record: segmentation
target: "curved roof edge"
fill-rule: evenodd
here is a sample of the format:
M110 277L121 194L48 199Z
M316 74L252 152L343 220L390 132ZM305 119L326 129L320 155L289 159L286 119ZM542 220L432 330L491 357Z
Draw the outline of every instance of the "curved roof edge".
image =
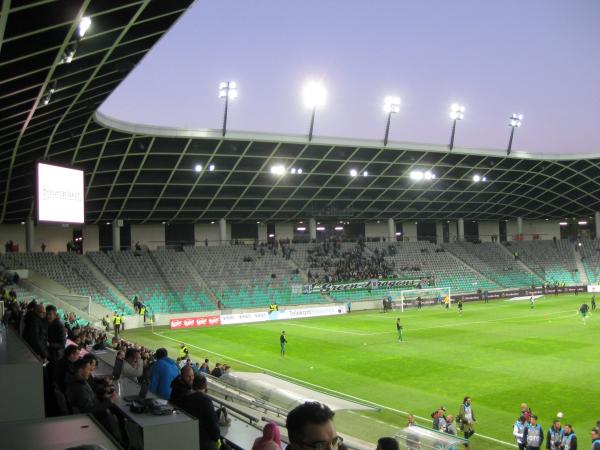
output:
M93 119L100 125L111 130L133 134L162 137L198 138L211 139L223 139L222 131L215 129L197 129L173 127L165 127L135 123L117 119L96 111ZM232 140L245 140L269 142L283 142L295 144L307 144L307 135L280 134L260 132L228 131L225 139ZM310 144L318 145L381 148L382 144L381 140L314 136ZM600 154L539 154L513 150L508 158L556 161L562 160L595 159L600 159ZM447 153L449 148L445 145L394 141L389 141L386 148L395 149ZM459 147L455 146L451 153L507 158L506 150L481 148Z

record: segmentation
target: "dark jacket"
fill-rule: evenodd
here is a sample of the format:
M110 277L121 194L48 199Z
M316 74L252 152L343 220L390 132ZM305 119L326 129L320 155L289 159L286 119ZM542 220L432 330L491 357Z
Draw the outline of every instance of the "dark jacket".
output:
M47 333L48 347L47 352L49 360L55 361L59 360L63 357L66 344L66 335L64 327L61 321L58 318L48 325Z
M100 400L96 395L87 381L82 379L75 379L67 386L66 393L66 397L74 413L90 413L100 420L102 420L107 413L107 409L110 405L110 401L106 399Z
M51 375L53 381L61 392L65 392L67 386L74 378L73 363L69 360L63 356L60 360L53 362L49 366L49 371Z
M23 332L23 337L33 350L37 354L42 358L47 358L47 322L43 319L33 312L27 312L25 319L25 324Z
M171 387L171 395L169 401L174 405L182 409L183 398L192 392L191 387L185 383L180 375L172 381Z
M200 447L201 448L208 443L217 441L220 436L220 431L213 403L208 396L201 392L196 391L182 398L182 409L191 415L197 418L199 423Z

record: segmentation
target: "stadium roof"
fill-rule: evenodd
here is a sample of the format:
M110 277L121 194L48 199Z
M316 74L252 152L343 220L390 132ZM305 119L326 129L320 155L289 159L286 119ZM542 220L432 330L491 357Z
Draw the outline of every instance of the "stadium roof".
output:
M451 153L445 146L392 142L385 149L379 141L315 137L310 144L305 136L285 136L232 132L222 139L220 131L170 129L129 124L96 113L97 108L181 14L192 1L50 1L28 2L11 0L0 24L0 162L0 222L17 223L33 215L34 162L41 159L82 168L86 171L86 222L95 223L117 219L134 222L192 222L217 220L223 217L232 221L289 221L309 218L367 220L394 218L400 220L506 219L520 216L527 219L581 217L600 210L600 157L568 155L532 155L515 153L507 158L503 150L455 148ZM81 16L92 17L92 29L78 42L75 57L69 65L60 61L74 41ZM436 179L416 181L409 176L412 170L432 170ZM271 174L271 165L283 164L289 171L283 177ZM473 183L474 174L487 177L487 182ZM55 87L48 105L43 105L44 96ZM302 169L302 174L290 174L291 167ZM193 170L198 163L204 167L199 173ZM349 176L353 168L359 176Z

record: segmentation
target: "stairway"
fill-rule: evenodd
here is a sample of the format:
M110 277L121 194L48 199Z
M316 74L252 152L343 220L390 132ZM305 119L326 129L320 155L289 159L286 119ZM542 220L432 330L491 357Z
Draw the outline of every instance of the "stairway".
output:
M586 285L590 284L589 281L584 265L581 258L582 258L581 251L574 251L574 257L580 278L582 284Z
M86 265L89 269L99 281L103 284L128 306L133 310L133 305L131 301L117 288L91 260L84 255L77 255L81 263Z
M186 265L189 272L199 286L213 303L216 309L218 305L218 300L214 293L206 283L190 259L189 256L186 252L182 252L185 256Z
M462 265L467 266L471 271L475 273L479 276L496 286L502 289L502 286L495 281L485 275L471 265L466 261L465 261L457 255L452 252L451 249L444 245L443 247L446 253L452 257L458 263Z
M543 282L544 281L542 277L528 266L520 259L516 259L515 262L521 269L535 277L537 281ZM495 243L500 248L512 258L514 259L514 254L510 252L506 246L499 243ZM521 256L527 256L522 249L519 249Z

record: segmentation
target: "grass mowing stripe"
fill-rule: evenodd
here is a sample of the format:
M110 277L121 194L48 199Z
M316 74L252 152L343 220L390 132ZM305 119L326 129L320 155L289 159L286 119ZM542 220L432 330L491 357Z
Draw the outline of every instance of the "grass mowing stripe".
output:
M401 410L383 405L345 393L312 383L293 377L244 361L197 346L187 342L183 342L186 345L232 361L234 361L262 371L267 373L271 373L281 378L292 380L297 383L311 386L323 391L329 392L338 395L356 400L362 403L371 405L407 416L409 415L409 413ZM517 447L514 444L481 434L478 433L477 436L500 444L512 447ZM164 335L163 333L152 333L166 339L179 343L181 343L182 341ZM427 418L419 416L412 414L419 419L427 421Z

